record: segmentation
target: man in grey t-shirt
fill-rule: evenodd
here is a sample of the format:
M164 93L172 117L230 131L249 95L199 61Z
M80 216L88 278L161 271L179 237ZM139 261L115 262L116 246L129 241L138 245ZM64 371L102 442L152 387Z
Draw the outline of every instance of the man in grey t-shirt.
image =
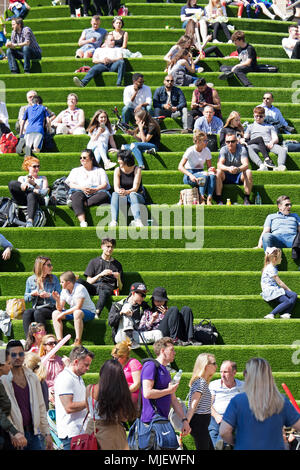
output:
M264 123L265 115L265 108L258 106L253 109L254 115L254 123L249 125L246 130L244 136L246 140L248 139L252 140L258 137L262 137L268 151L270 151L278 156L278 166L272 169L279 171L286 171L285 161L286 163L287 150L278 144L279 141L277 132L273 126ZM250 159L258 166L260 171L267 171L268 167L263 163L258 154L259 148L258 144L248 144L248 151Z

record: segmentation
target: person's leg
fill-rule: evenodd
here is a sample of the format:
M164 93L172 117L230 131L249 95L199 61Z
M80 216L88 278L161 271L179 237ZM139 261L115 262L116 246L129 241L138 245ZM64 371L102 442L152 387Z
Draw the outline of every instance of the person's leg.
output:
M217 202L220 202L222 193L223 185L223 183L225 179L225 172L224 172L221 170L217 169L216 174L216 187L215 185L216 190Z
M210 437L214 447L220 438L219 431L219 424L218 424L213 416L211 416L210 424L209 425L208 429Z
M122 121L127 124L133 120L134 114L134 109L132 106L126 105L128 106L124 106L122 110Z
M214 54L217 57L224 57L224 55L221 51L217 46L211 46L209 47L204 49L205 55L207 57L208 57Z
M288 291L285 291L285 295L283 295L277 298L276 301L278 304L270 313L270 315L273 315L285 313L291 313L292 310L295 304L295 302L297 298L297 293L295 298L295 293L293 292L289 295L288 296Z
M79 343L81 342L82 335L83 331L83 323L84 313L80 308L79 310L75 310L73 314L74 323L75 335L75 341Z
M136 142L131 144L130 145L130 149L135 157L140 168L144 169L145 167L142 152L149 149L153 148L156 149L155 145L148 142Z
M158 329L154 330L140 332L139 339L139 343L142 344L143 344L143 342L140 336L141 334L143 338L145 343L149 344L154 343L163 337L163 336L162 332Z
M30 71L30 61L34 59L36 60L40 60L41 58L41 54L37 52L30 47L28 46L24 46L22 49L24 60L24 72L29 73Z
M119 199L120 197L118 193L114 192L113 193L111 199L111 218L112 222L117 222L119 213Z
M194 439L196 447L196 450L213 450L214 448L208 431L208 427L210 422L210 415L202 414L197 414L195 413L192 418L190 422L191 430L191 434Z
M13 180L9 182L8 187L11 195L13 199L17 204L22 205L27 205L27 201L26 192L21 190L21 183L15 180Z
M268 233L264 233L262 237L263 247L264 251L266 251L266 248L269 247L273 247L282 248L286 246L276 237L276 236L269 232Z
M60 341L63 337L63 323L61 319L58 319L58 317L62 312L56 310L52 312L52 318L53 326L57 340Z
M231 40L231 34L228 28L226 23L222 22L221 24L221 28L222 28L224 33L227 40L227 41Z
M142 194L134 192L128 195L128 200L131 208L132 214L134 218L135 221L140 219L141 218L141 214L140 205L145 205L145 200Z
M87 199L86 195L81 191L77 190L73 192L72 192L71 196L72 206L73 209L75 214L78 218L84 216L84 220L85 218L85 203Z
M240 80L243 85L247 87L252 86L252 84L249 79L248 80L247 73L254 71L249 67L244 67L244 66L236 69L235 73L236 77Z
M28 219L33 221L34 217L35 214L39 204L44 205L44 198L42 198L39 194L32 192L28 192L27 195L27 217Z
M193 339L193 332L194 334L193 326L193 322L194 318L193 313L190 307L186 306L184 306L180 311L180 315L182 316L184 328L184 333L183 337L179 337L184 341L188 341Z
M244 188L244 192L245 196L250 196L253 185L252 172L250 169L247 170L241 174L241 181L243 184Z
M259 148L257 144L249 144L247 148L249 157L253 163L259 167L260 167L264 164L258 155Z
M213 40L216 40L217 39L217 35L220 27L220 23L219 22L215 22L212 26L213 30Z
M53 305L53 307L49 306L50 307L45 307L39 308L34 310L34 321L38 323L40 323L44 325L46 330L46 321L52 319L52 313L55 309Z
M264 159L267 158L269 158L269 151L264 142L263 138L262 137L259 137L252 139L246 143L249 145L253 144L257 144L258 151L262 154Z
M207 178L207 189L206 187L207 195L207 205L211 200L215 190L216 182L216 175L210 174L209 174Z
M183 129L188 129L188 117L187 119L188 112L187 107L184 107L181 111L181 117L182 121Z
M101 63L94 65L87 73L83 79L82 78L81 83L85 86L96 76L100 74L105 71L109 71L108 67L105 65Z
M100 315L105 305L110 298L113 293L111 289L106 287L105 285L98 287L97 292L99 297L96 304L96 310L98 315Z
M41 443L38 435L34 435L34 433L33 432L25 431L24 435L27 440L27 445L24 449L24 450L31 451L39 451L43 450L41 446Z
M117 76L117 80L116 85L119 86L122 84L123 79L125 71L125 61L122 59L119 60L111 64L109 68L111 72L114 72L118 74Z
M22 316L23 324L23 326L25 337L27 337L28 332L30 324L34 321L34 309L32 308L30 309L25 310Z
M180 330L181 320L180 313L177 307L174 306L169 308L164 316L164 317L159 324L159 329L162 333L163 336L171 337L173 339L179 338L177 334L180 334Z
M286 148L281 146L282 145L275 144L270 151L277 155L278 157L278 163L277 161L278 167L285 166L287 154L287 150Z
M19 73L19 67L17 63L17 59L19 60L23 59L23 55L22 52L16 49L7 48L6 54L7 56L9 68L12 73Z
M86 204L87 202L87 207L97 206L103 204L109 204L111 199L110 196L110 195L107 191L103 190L101 190L99 191L87 199Z

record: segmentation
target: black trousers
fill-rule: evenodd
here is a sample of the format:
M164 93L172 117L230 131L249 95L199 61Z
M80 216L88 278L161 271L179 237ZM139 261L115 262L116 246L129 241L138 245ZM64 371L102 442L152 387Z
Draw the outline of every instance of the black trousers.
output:
M192 418L190 422L191 434L195 442L196 450L215 450L213 445L209 434L208 427L210 422L211 416L210 414L197 414L195 413Z
M69 0L70 13L71 15L75 15L76 12L75 11L76 9L81 7L81 0ZM86 15L88 15L88 11L90 7L90 0L82 0L83 6L83 13Z
M27 206L28 219L34 219L34 216L39 204L44 206L45 202L43 197L39 194L35 193L31 190L22 191L21 187L21 183L15 180L9 182L8 187L14 201L19 205Z
M105 305L112 295L113 291L110 287L103 284L95 286L82 279L78 279L77 282L83 285L87 290L90 296L94 296L98 295L99 296L98 300L96 304L96 311L97 309L99 314L101 313Z
M295 45L295 46L292 53L291 59L300 59L300 39Z
M108 194L104 191L100 191L89 197L86 196L84 192L80 191L76 191L72 193L71 197L72 203L72 207L74 211L76 216L83 214L85 211L85 206L89 207L103 204L111 202Z
M218 38L217 37L219 29L222 29L224 33L227 40L227 41L231 39L231 34L228 28L226 23L222 22L216 22L209 26L213 29L213 40Z
M163 336L167 336L173 339L177 338L183 341L191 340L193 336L193 315L192 311L190 307L185 306L180 310L176 307L172 305L167 311L164 317L159 325L159 330L162 332Z
M35 309L33 308L25 310L25 311L22 316L23 322L23 327L26 338L27 336L30 324L33 322L42 323L45 327L46 329L46 321L52 319L52 313L55 309L55 305L52 306L39 308L40 309Z
M254 70L252 67L242 66L243 67L239 67L234 73L244 86L253 86L247 77L247 73L251 72L255 72L255 68ZM233 67L234 66L223 65L220 67L220 71L223 72L230 72Z

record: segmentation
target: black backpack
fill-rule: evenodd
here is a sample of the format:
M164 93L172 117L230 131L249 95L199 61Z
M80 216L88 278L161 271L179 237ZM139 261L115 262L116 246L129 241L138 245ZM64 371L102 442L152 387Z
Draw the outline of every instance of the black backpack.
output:
M68 194L70 189L68 185L65 182L67 178L68 177L62 177L56 180L55 180L52 186L51 195L49 202L50 205L65 205L67 204Z
M209 321L205 319L198 323L200 324L194 325L194 330L193 339L198 342L202 343L203 345L216 344L218 336L218 333L216 327Z
M19 208L17 204L11 199L7 197L0 197L0 226L3 227L8 227L17 225L18 226L24 226L27 224L26 223L20 220L19 217Z

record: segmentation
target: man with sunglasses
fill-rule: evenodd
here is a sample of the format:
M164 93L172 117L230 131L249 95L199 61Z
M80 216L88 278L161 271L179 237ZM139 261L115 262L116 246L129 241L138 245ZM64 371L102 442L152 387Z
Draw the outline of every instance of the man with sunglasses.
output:
M182 119L183 129L187 131L187 105L185 97L182 91L179 87L174 86L174 79L171 74L164 78L164 85L156 89L153 96L153 100L154 116L159 117L157 116L163 115L167 117L178 118L180 115Z
M273 105L274 98L272 92L266 92L263 96L263 102L259 106L264 108L265 112L265 117L264 122L270 124L274 126L277 132L281 131L286 134L290 134L296 130L293 127L288 125L288 123L283 117L281 112L278 108Z
M45 439L45 446L46 450L52 450L53 444L47 420L47 414L41 386L37 375L24 366L24 359L25 355L23 346L21 342L17 340L10 340L6 348L7 358L11 364L11 370L8 374L1 377L1 380L4 385L7 394L11 402L11 420L16 429L25 436L27 443L26 450L43 450L39 434L41 433Z
M249 168L249 162L246 148L237 142L237 137L234 131L226 134L225 143L227 144L221 148L217 167L216 182L216 200L219 205L223 204L221 197L223 186L223 184L236 184L240 185L243 184L244 188L244 205L250 205L250 201L249 199L253 184L252 179L252 172Z
M277 198L277 202L278 212L273 214L268 215L265 221L263 231L258 242L257 248L263 248L265 252L267 247L287 248L291 248L296 236L300 231L300 218L298 214L291 212L292 205L289 196L283 195Z
M147 290L146 286L141 282L136 282L131 285L129 295L127 298L113 304L109 313L108 320L109 325L112 327L112 336L115 343L119 343L127 338L131 339L131 349L138 349L144 338L145 343L153 343L162 337L161 331L159 330L146 331L142 333L143 339L141 337L137 330L140 322L145 310L150 310L149 306L145 301Z

